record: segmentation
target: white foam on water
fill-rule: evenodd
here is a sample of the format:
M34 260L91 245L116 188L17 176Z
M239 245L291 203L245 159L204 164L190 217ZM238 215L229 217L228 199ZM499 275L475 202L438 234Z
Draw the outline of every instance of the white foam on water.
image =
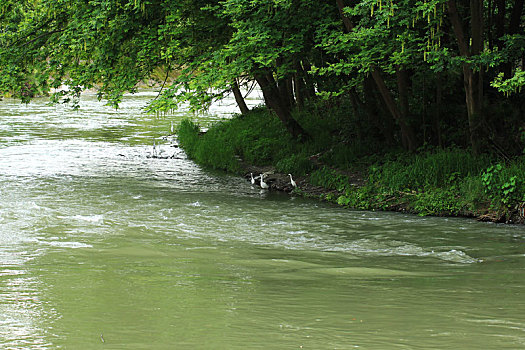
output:
M79 242L76 242L66 241L67 242L59 241L41 242L43 241L40 242L51 246L63 248L70 248L74 249L83 248L90 248L94 247L92 245Z

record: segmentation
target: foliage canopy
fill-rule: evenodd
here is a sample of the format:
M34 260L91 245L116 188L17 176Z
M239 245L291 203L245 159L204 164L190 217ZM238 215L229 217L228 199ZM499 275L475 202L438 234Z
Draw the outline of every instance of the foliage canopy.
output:
M263 92L267 107L275 113L291 135L299 139L310 136L293 116L293 111L319 103L336 110L341 104L350 106L352 118L358 121L350 135L365 132L386 146L401 146L412 151L425 144L469 146L477 154L489 149L506 157L523 152L525 101L525 43L524 0L396 0L321 1L307 0L44 0L3 0L0 8L0 95L13 95L27 102L35 95L52 93L54 101L74 101L84 89L96 88L100 98L117 107L124 92L135 92L139 83L157 83L163 87L162 94L149 105L152 112L176 108L182 101L189 102L192 109L201 109L233 92L243 112L243 99L239 89L256 81Z

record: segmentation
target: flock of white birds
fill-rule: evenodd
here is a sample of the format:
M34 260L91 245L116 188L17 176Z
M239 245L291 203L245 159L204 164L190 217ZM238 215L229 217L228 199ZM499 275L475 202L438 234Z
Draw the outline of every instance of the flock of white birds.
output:
M260 187L263 189L268 189L269 187L269 185L265 182L264 181L264 174L260 174L259 177L254 178L253 175L253 173L250 173L251 180L251 184L254 185L256 184L256 179L259 178L260 182ZM293 188L297 187L297 185L295 181L293 179L291 174L288 174L290 178L290 183Z

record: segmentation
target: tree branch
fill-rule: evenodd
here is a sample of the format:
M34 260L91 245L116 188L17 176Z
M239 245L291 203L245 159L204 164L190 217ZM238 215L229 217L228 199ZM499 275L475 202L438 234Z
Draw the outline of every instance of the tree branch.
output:
M28 34L26 36L19 38L7 47L10 47L14 46L21 41L26 39L39 31L46 26L50 24L53 20L54 19L48 19L45 23L41 24L38 28L36 28Z
M44 37L49 36L53 34L58 33L65 31L65 29L58 29L60 30L55 30L50 32L44 33L33 39L29 41L24 43L23 46L25 46L31 44L36 41Z

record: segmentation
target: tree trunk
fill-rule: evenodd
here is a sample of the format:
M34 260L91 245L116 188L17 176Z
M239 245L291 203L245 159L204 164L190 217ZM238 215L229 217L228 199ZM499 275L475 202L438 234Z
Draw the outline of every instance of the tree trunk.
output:
M442 93L442 87L441 74L437 72L436 91L436 95L435 106L433 116L433 122L434 136L433 134L434 143L440 147L443 147L442 142L441 130L440 123L441 115Z
M401 112L397 106L381 75L377 69L373 68L371 73L373 78L384 101L387 107L391 114L398 123L401 129L402 135L406 140L408 150L412 152L416 150L417 144L415 134L411 127L407 123L405 116Z
M512 11L509 25L508 29L506 33L510 35L517 34L519 31L521 19L523 11L524 4L524 0L516 0L513 7ZM508 79L512 77L513 62L506 62L503 67L504 77Z
M501 51L503 43L501 39L505 33L505 25L506 7L505 0L495 0L495 9L498 11L494 18L495 24L496 33L495 44Z
M463 69L464 83L467 109L470 141L474 155L480 152L480 127L483 114L482 103L483 105L483 71L475 72L470 63L463 63ZM448 10L453 28L459 48L460 54L465 57L471 57L480 53L483 43L483 4L482 0L470 0L471 26L471 31L472 35L471 40L472 44L469 47L456 6L455 0L448 0Z
M410 126L406 123L406 116L398 108L395 101L387 87L382 76L377 68L373 66L371 73L379 91L387 107L393 118L397 120L401 128L402 136L406 141L406 144L409 151L415 151L416 147L416 139L415 134ZM354 26L350 19L344 15L344 0L336 0L337 7L345 28L345 32L350 32ZM407 103L407 111L408 109L408 101Z
M389 118L385 121L387 125L379 118L379 107L377 103L381 99L375 95L377 90L378 89L374 88L375 84L372 78L366 76L363 82L364 98L364 107L367 113L369 121L376 127L377 127L384 137L387 145L394 145L393 128L393 122L391 118Z
M249 109L243 97L238 84L237 79L234 79L233 83L232 84L232 89L234 96L235 99L240 110L242 115L246 115L249 111Z
M479 128L481 123L482 109L482 103L478 91L481 87L482 89L479 78L480 73L474 73L470 64L463 64L464 83L466 94L466 101L468 117L470 140L474 154L479 154L480 149Z
M293 79L294 92L297 104L299 108L304 108L305 100L313 96L308 96L306 80L306 76L307 74L304 70L299 60L294 60L294 64L295 72Z
M512 12L509 26L508 30L508 34L514 34L518 33L523 12L524 5L525 1L523 0L515 0L515 3Z
M285 108L291 110L295 103L293 92L293 88L292 81L291 77L286 77L282 78L282 77L276 80L276 84L280 98ZM276 61L277 66L283 66L283 58L277 58ZM272 73L271 79L274 80Z
M353 25L351 21L344 13L344 6L345 8L344 1L342 0L336 0L337 5L339 13L340 16L343 22L344 27L346 31L346 32L350 32L353 28Z
M285 102L287 108L291 110L295 104L295 100L293 91L293 87L292 78L283 78L278 81L277 84L279 92L279 94L284 104Z
M397 64L396 69L396 77L398 89L398 100L399 110L403 119L403 120L407 121L409 117L408 87L408 76L406 70ZM410 148L410 141L408 136L402 129L403 144L405 148ZM425 126L424 113L423 115L423 126Z
M271 72L264 73L255 74L255 79L261 88L266 104L270 110L272 110L283 123L286 128L294 138L308 137L308 135L304 129L292 118L291 111L289 104L284 101L289 96L281 97L279 93L279 90Z
M494 8L493 4L493 0L489 0L488 3L488 11L487 20L488 20L487 37L490 51L491 50L492 51L494 47L493 30Z
M402 66L396 65L396 73L397 83L399 95L399 100L400 110L404 117L408 119L409 113L408 88L408 77L407 72Z
M295 98L296 98L297 105L299 108L303 108L304 104L304 95L305 87L299 71L298 71L294 74L293 78L293 82Z

